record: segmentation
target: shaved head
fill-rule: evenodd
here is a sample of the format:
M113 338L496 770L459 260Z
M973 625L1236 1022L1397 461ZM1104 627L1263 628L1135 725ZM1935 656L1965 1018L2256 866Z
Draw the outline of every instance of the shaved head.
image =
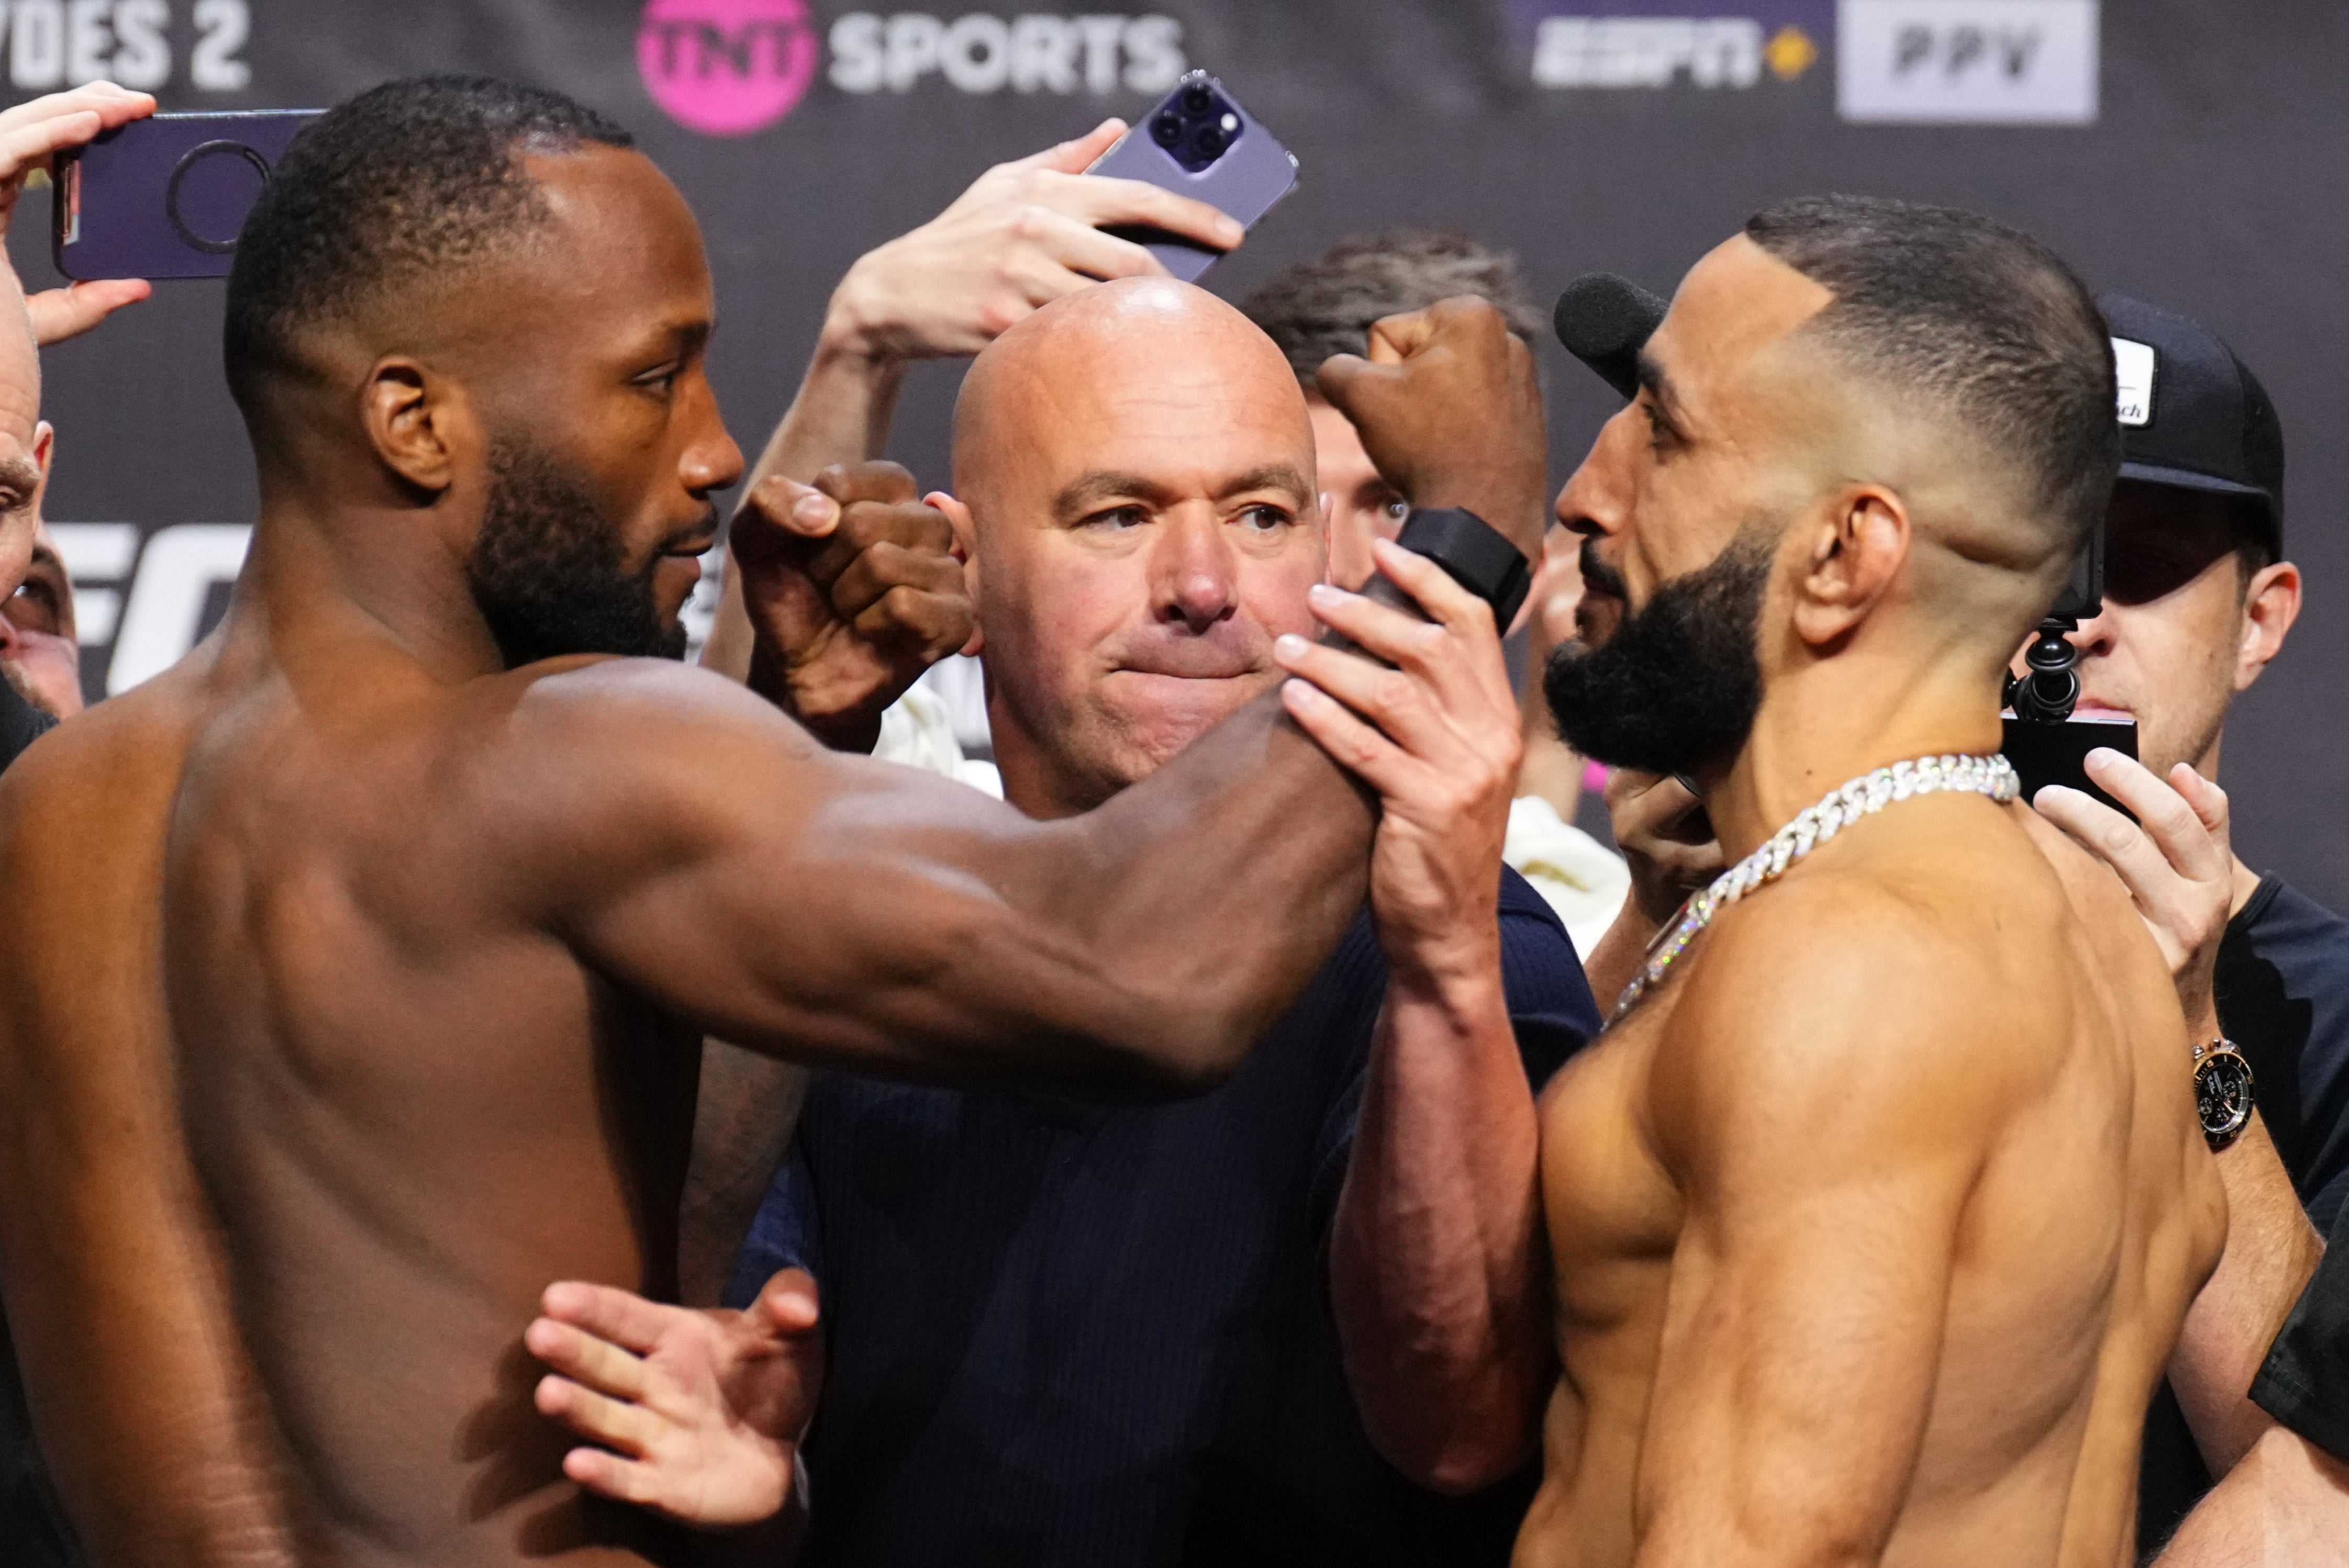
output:
M1278 681L1270 644L1282 632L1312 630L1304 594L1325 573L1312 435L1304 397L1281 351L1238 311L1190 284L1153 277L1093 285L1046 306L1000 336L972 365L957 404L951 516L972 565L999 762L1013 801L1039 816L1088 809L1156 767L1211 725Z
M1137 278L1084 289L1048 304L1005 333L978 356L963 384L954 417L954 468L957 489L968 501L1003 463L1019 461L1030 444L1073 423L1092 429L1128 417L1137 404L1206 396L1216 403L1269 414L1283 421L1292 408L1300 426L1307 418L1294 377L1278 346L1238 310L1196 286L1164 278Z

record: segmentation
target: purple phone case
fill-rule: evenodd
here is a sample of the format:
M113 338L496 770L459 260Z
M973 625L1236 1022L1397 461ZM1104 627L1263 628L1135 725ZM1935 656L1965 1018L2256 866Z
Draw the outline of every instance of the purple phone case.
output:
M282 111L156 116L106 132L59 166L53 194L53 256L61 273L78 279L218 277L228 273L242 222L264 186L270 170L298 133L323 111Z
M1184 90L1194 76L1134 121L1133 128L1086 171L1093 174L1138 180L1216 206L1249 229L1297 185L1297 160L1215 77L1204 77L1240 117L1243 127L1221 159L1198 173L1189 171L1147 134L1152 119ZM1195 282L1222 254L1154 231L1140 233L1124 232L1144 243L1175 278Z

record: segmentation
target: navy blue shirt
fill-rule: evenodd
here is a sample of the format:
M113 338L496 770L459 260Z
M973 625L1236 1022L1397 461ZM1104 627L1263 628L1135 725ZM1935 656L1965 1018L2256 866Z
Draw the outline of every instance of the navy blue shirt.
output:
M2313 1225L2332 1231L2349 1194L2349 923L2270 874L2230 922L2219 954L2215 983L2221 1027L2251 1063L2261 1116ZM2173 1394L2165 1381L2150 1409L2141 1463L2138 1544L2147 1556L2166 1541L2213 1483Z
M1325 1247L1355 1126L1387 970L1365 915L1298 1002L1227 1084L1184 1103L1114 1109L1029 1093L948 1091L825 1076L810 1089L794 1147L738 1261L728 1299L746 1303L775 1269L800 1263L818 1276L826 1326L826 1383L806 1449L813 1524L806 1564L1143 1568L1183 1563L1504 1563L1536 1476L1530 1471L1480 1499L1443 1500L1413 1488L1371 1450L1344 1382L1327 1294ZM1506 872L1500 910L1505 979L1520 1053L1535 1087L1599 1030L1599 1016L1569 942L1550 907L1514 872Z

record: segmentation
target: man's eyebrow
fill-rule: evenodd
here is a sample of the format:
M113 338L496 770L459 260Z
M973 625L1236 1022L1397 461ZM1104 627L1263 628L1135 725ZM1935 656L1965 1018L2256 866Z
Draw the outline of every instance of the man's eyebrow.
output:
M1172 492L1164 486L1134 475L1112 471L1095 471L1077 480L1059 491L1053 499L1052 512L1063 522L1074 522L1097 509L1104 501L1124 497L1154 506L1170 500Z
M1165 484L1136 475L1114 471L1096 471L1068 485L1054 497L1053 512L1063 522L1078 521L1109 500L1128 499L1154 507L1164 506L1179 499L1177 491ZM1291 499L1300 510L1311 501L1312 489L1294 464L1278 463L1267 465L1233 477L1217 487L1215 498L1221 500L1252 491L1273 490Z
M39 487L40 472L37 464L28 458L19 455L0 459L0 485L16 493L16 506L28 505Z
M1301 508L1311 501L1313 491L1298 469L1291 465L1284 463L1267 465L1235 478L1218 491L1217 500L1257 490L1274 490L1288 496Z
M707 319L675 324L666 328L658 345L667 355L678 357L689 357L707 346L714 335L716 322Z
M31 556L31 565L35 570L45 566L54 569L60 578L67 576L67 569L60 554L51 546L37 538L34 544Z
M1658 361L1643 348L1637 356L1637 384L1649 393L1658 410L1667 423L1677 428L1682 428L1682 407L1669 375Z

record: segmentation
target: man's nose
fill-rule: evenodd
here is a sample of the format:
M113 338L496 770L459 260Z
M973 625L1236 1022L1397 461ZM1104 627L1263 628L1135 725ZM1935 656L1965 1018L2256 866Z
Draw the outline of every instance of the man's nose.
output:
M1628 514L1630 496L1629 449L1624 443L1638 441L1636 407L1629 405L1604 425L1589 453L1561 490L1556 504L1556 515L1561 523L1583 536L1617 533L1622 531Z
M1180 620L1193 634L1203 634L1218 622L1229 617L1237 608L1237 559L1220 519L1170 521L1158 538L1154 564L1155 608L1159 618L1169 623Z
M745 466L742 451L723 425L713 395L706 400L706 422L688 445L680 462L680 479L689 492L698 497L732 487L742 478Z
M2119 628L2109 602L2106 601L2096 615L2085 620L2074 630L2067 634L2067 639L2082 657L2110 655L2116 645Z

